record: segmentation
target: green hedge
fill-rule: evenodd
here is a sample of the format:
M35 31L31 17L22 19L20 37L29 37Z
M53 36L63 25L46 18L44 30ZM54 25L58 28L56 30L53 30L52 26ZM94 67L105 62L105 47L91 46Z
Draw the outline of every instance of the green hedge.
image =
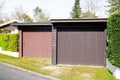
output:
M1 46L3 50L12 51L13 52L17 52L18 50L18 34L0 34L0 48Z
M108 33L108 44L107 55L108 59L112 64L117 66L120 67L120 13L114 13L116 14L112 14L108 19L107 27Z

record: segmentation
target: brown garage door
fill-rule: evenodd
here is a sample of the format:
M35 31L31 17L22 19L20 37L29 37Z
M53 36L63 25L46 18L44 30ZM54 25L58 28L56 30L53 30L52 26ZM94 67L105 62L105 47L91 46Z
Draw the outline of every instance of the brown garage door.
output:
M52 35L51 31L23 31L23 57L45 57L46 58L51 57L52 49L51 51L52 47L51 48L52 44L51 46L52 39Z
M75 31L71 30L59 30L58 33L58 46L57 63L60 64L73 64L77 65L75 64L88 65L103 65L101 66L105 65L105 49L106 45L105 36L105 32L103 31L85 31L73 30Z

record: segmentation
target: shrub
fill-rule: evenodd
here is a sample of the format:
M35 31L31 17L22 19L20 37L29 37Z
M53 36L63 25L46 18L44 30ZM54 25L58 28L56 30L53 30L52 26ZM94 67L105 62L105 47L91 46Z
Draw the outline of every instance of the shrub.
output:
M8 45L9 37L9 36L5 34L1 34L0 37L1 38L0 41L1 46L3 50L6 50Z
M107 28L108 32L108 44L107 55L108 59L112 64L117 66L120 67L120 13L116 13L112 15L108 18Z
M9 40L7 50L10 51L16 51L14 52L18 51L18 35L16 34L10 34L9 36Z
M1 46L3 50L11 51L15 52L18 51L18 34L0 34L0 48Z
M0 47L2 47L2 37L0 33Z

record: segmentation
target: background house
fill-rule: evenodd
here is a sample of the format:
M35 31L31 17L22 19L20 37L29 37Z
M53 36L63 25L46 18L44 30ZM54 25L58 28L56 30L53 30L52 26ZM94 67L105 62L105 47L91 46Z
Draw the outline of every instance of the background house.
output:
M11 20L13 21L10 21L0 24L0 28L1 30L5 30L9 33L18 33L18 31L17 27L12 26L9 24L13 23L17 23L22 21L15 20Z

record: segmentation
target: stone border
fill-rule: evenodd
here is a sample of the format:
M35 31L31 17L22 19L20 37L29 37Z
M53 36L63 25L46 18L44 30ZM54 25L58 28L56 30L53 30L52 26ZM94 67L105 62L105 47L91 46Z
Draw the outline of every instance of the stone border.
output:
M6 51L2 50L1 46L0 49L0 54L4 54L9 56L18 57L19 57L19 53L17 52Z
M111 72L112 72L114 76L118 79L120 79L120 68L117 67L111 64L108 60L107 58L106 61L106 66L110 71Z

